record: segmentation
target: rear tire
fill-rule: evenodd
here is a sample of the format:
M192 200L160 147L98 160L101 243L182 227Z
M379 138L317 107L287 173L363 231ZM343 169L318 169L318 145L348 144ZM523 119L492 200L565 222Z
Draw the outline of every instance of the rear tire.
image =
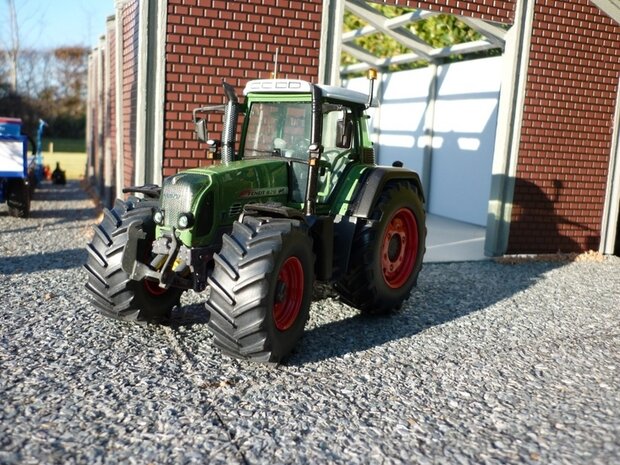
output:
M380 314L389 312L400 307L407 298L416 282L422 266L426 237L425 214L421 200L409 184L402 182L387 185L372 213L369 222L356 231L354 238L348 273L334 285L343 301L365 313Z
M87 247L89 254L85 267L88 273L88 281L86 286L93 304L102 315L124 321L142 321L159 322L168 319L172 308L178 304L183 290L178 288L161 289L156 282L147 280L138 281L131 279L121 266L122 255L128 239L127 230L131 223L138 222L146 235L145 239L139 240L137 249L138 257L149 257L155 233L155 225L152 219L153 208L157 206L157 201L140 199L136 197L130 197L126 203L118 199L113 209L104 211L104 217L101 223L94 226L94 237Z
M214 258L214 270L209 282L211 290L206 306L210 316L208 324L214 336L214 342L223 352L234 357L264 362L279 362L290 353L301 337L309 314L314 278L314 257L311 238L298 220L246 217L240 222L234 222L232 234L223 236L222 250Z
M31 190L27 179L17 178L13 178L8 180L8 191L7 202L9 214L11 216L21 218L26 218L30 215L31 197Z

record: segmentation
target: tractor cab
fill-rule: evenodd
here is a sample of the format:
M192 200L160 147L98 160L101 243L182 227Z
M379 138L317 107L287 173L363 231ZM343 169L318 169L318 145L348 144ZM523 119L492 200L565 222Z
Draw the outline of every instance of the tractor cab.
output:
M276 157L285 160L289 167L289 201L293 204L306 204L306 200L323 206L330 202L339 180L349 165L356 162L374 163L364 112L370 99L365 94L332 86L314 85L304 81L288 79L271 79L249 81L243 92L245 99L243 105L239 103L231 87L224 85L229 101L226 105L197 108L193 113L198 138L209 144L211 158L220 159L225 164L241 160L256 160ZM215 111L225 111L223 140L210 139L205 130L207 119L198 115ZM225 128L235 125L239 116L243 118L240 141L235 140L236 132ZM310 177L314 181L308 192Z

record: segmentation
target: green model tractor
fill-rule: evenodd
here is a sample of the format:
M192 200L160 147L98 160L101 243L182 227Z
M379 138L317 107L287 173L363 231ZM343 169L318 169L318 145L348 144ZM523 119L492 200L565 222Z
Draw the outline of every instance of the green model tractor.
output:
M332 283L341 300L365 313L385 313L400 307L416 283L425 250L426 225L422 187L418 174L402 167L376 166L365 113L372 101L372 79L370 96L350 90L289 79L250 80L245 89L243 103L239 102L232 87L224 83L228 103L194 110L197 137L208 145L208 156L221 161L209 166L182 171L165 179L162 186L147 185L123 190L133 195L106 211L88 247L88 291L95 306L102 314L121 320L165 321L185 290L205 291L208 322L216 345L226 354L250 360L276 362L288 355L302 335L308 317L315 281ZM208 138L206 127L213 112L224 112L221 142ZM240 114L243 118L238 142L237 124Z

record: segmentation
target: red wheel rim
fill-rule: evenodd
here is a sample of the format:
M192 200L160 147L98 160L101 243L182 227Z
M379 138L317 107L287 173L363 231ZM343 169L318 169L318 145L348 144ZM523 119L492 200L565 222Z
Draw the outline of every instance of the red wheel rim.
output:
M143 280L144 287L150 295L155 296L155 297L160 296L167 292L168 289L163 288L158 285L157 282L146 279Z
M389 287L394 289L402 287L410 277L416 263L418 247L418 231L416 219L412 211L406 208L401 208L392 217L387 225L382 242L381 253L381 262L383 277L386 283Z
M282 266L278 275L278 280L276 286L273 310L273 316L276 328L281 331L289 329L295 322L299 314L302 302L304 291L304 271L300 260L296 257L289 257Z

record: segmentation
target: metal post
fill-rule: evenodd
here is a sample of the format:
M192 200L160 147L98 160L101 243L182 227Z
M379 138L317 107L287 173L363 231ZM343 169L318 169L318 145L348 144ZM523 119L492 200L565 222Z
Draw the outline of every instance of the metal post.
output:
M344 0L323 0L322 25L320 43L319 66L319 71L318 82L323 84L332 85L340 85L340 68L341 40L344 18Z
M519 146L520 140L528 68L535 0L518 0L515 9L515 22L508 32L504 57L506 61L501 89L498 114L498 121L493 164L485 246L485 254L489 256L498 256L504 254L507 250Z
M614 252L617 236L620 232L618 228L620 212L620 108L620 80L616 100L616 109L613 122L613 134L607 183L603 215L601 225L601 238L599 251L606 254L613 254Z
M435 63L431 63L428 68L432 70L432 76L429 89L424 117L423 135L425 142L423 150L422 167L422 179L421 179L426 200L426 206L430 205L431 191L431 176L432 168L433 146L435 111L438 88L438 72L439 68Z

